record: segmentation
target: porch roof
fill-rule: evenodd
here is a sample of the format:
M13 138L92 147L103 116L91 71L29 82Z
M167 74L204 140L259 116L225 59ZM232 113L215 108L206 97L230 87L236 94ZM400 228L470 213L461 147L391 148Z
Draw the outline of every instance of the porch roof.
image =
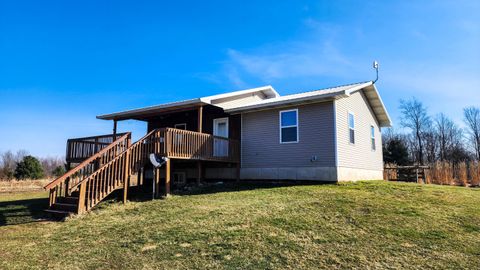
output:
M237 91L215 95L191 99L146 107L97 116L97 119L110 120L124 120L131 119L142 120L149 116L156 115L163 113L171 112L194 109L201 106L208 105L214 105L226 109L234 105L243 105L247 102L242 102L241 98L253 94L259 94L263 99L267 99L279 97L279 95L272 86L264 86L261 87Z

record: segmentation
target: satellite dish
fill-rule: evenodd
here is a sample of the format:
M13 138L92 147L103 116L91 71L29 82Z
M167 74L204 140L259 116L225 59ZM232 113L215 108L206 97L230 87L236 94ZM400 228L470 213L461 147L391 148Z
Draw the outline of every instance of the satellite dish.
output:
M150 161L152 165L156 168L157 168L161 167L166 161L168 159L164 157L158 158L156 154L152 153L149 156Z

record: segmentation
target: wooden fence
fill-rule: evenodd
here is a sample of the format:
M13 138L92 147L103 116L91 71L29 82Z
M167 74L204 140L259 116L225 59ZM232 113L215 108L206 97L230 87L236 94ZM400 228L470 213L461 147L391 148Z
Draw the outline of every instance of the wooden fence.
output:
M480 186L480 167L479 162L462 162L458 163L442 162L437 162L426 166L413 165L411 166L397 166L393 164L387 164L384 169L384 179L392 181L401 181L425 183L429 184L452 185L468 186L473 187Z

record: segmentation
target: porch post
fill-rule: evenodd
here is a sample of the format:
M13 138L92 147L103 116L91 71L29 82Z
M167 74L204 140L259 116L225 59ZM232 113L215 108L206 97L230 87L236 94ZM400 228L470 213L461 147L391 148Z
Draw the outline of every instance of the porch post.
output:
M198 109L198 132L202 133L203 131L203 106L200 106Z
M117 140L116 139L117 129L117 121L118 120L114 119L113 128L113 141Z
M165 175L165 196L167 197L170 193L171 168L171 159L167 159L166 162L165 166L166 170Z

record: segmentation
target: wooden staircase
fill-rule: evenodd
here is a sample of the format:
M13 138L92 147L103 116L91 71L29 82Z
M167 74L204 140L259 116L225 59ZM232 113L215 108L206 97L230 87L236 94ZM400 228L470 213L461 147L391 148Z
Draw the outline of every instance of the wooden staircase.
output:
M106 197L116 190L123 189L123 201L126 202L129 183L131 175L141 170L149 161L149 154L154 153L164 157L179 159L189 159L235 163L239 163L239 141L218 137L208 134L169 128L160 128L152 131L136 142L131 145L131 133L124 133L117 139L114 135L112 142L107 145L103 143L100 148L98 142L88 137L88 141L75 140L75 144L69 145L67 152L68 157L72 152L85 158L87 153L94 153L62 176L54 180L43 188L49 190L49 208L45 211L56 217L64 217L68 215L89 211ZM223 155L216 154L214 150L214 144L222 144L228 146L228 151ZM166 191L168 194L170 181L169 164L167 161Z

